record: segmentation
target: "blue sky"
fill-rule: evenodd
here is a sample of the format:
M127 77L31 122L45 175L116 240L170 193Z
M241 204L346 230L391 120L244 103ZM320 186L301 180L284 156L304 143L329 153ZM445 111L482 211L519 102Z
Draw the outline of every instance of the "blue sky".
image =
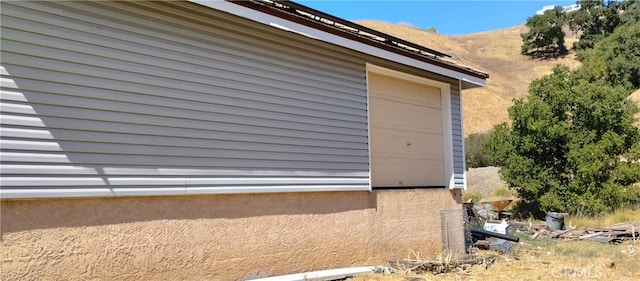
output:
M293 0L296 2L321 11L344 19L353 21L369 19L394 23L408 23L418 28L426 28L435 27L438 33L449 35L458 35L505 28L525 23L527 18L534 15L536 11L547 5L557 5L564 6L573 4L577 1L538 1L532 0L492 1L470 0L465 1L457 0L360 0Z

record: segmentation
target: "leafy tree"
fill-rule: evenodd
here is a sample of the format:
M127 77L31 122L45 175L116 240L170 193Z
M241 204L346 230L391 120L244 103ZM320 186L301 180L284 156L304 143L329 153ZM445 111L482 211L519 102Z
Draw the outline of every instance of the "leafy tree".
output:
M484 133L474 133L465 138L465 151L466 167L471 168L493 166L495 165L490 159L483 149L486 139L490 134L486 132Z
M580 39L572 46L577 50L582 50L592 48L601 40L613 33L616 28L631 21L640 22L640 1L631 0L619 1L609 1L605 4L603 0L585 0L576 2L581 6L579 10L568 15L568 23L573 32L580 34Z
M590 10L594 8L601 7L605 6L605 2L602 0L580 0L575 3L579 5L580 5L580 10Z
M576 213L596 214L640 199L640 188L632 186L640 179L640 131L633 125L636 106L626 98L629 92L621 87L612 86L602 80L588 81L580 72L573 72L564 66L557 66L551 74L531 83L528 100L518 99L509 110L511 125L505 123L497 125L486 140L485 151L501 167L500 174L509 186L515 188L521 199L539 206L545 211L555 210Z
M618 2L619 8L621 12L621 19L623 23L625 23L633 20L637 22L640 21L640 1L630 0L625 0L627 1Z
M521 53L525 55L529 55L537 57L550 56L557 56L566 54L567 50L564 44L565 35L563 29L566 21L564 12L562 8L558 6L551 10L547 10L543 15L536 15L527 19L526 25L530 30L526 33L521 34L523 42Z
M620 11L621 6L616 2L610 2L606 4L602 0L577 1L580 5L580 10L569 14L569 25L572 31L581 34L579 41L575 42L573 47L578 50L592 48L598 41L612 33L622 22Z
M640 21L632 19L616 29L611 35L603 39L595 45L593 49L584 50L578 53L584 65L582 69L585 73L585 76L593 80L603 80L614 86L619 85L623 86L629 90L640 88Z

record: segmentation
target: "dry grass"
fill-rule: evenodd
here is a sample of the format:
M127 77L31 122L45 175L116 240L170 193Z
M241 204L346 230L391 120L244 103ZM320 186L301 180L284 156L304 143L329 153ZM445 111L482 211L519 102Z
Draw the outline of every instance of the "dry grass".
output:
M466 193L478 193L482 197L499 196L495 193L502 189L506 189L506 184L502 181L498 172L500 168L496 167L483 167L481 168L472 168L467 171L467 176L468 190L464 191L463 196L465 192Z
M493 191L493 195L499 197L507 197L514 196L515 194L515 192L505 186L500 186Z
M468 202L466 201L479 202L485 197L480 192L468 190L464 190L462 196L463 201Z
M624 222L636 221L640 221L640 210L635 210L627 209L625 210L615 210L614 212L607 214L603 216L596 217L582 216L567 216L564 220L566 224L570 227L602 227Z

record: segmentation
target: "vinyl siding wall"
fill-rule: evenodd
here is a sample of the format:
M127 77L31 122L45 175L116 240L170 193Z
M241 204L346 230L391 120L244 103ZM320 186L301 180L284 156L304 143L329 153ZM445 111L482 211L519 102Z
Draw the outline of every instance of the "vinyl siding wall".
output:
M456 85L451 87L451 117L453 154L453 162L454 184L452 188L466 188L466 178L465 155L464 143L463 122L461 96L459 87Z
M296 34L257 24L191 3L175 2L62 2L2 1L2 167L1 198L141 195L207 193L353 190L369 190L366 80L364 59L327 44L310 44L311 39Z
M451 84L453 148L455 187L464 187L464 156L459 84L453 80L400 65L387 65L384 60L322 43L310 38L185 2L68 2L4 1L2 5L1 128L1 198L143 195L350 190L370 189L367 126L366 61Z

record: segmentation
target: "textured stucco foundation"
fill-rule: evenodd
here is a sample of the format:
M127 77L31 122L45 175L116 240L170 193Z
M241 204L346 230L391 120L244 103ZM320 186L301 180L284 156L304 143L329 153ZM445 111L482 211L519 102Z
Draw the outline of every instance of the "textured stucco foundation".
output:
M1 280L239 280L251 276L274 275L354 265L384 265L389 259L407 257L411 250L426 256L441 253L445 237L455 237L446 241L453 250L463 250L462 233L449 227L461 227L461 217L452 216L448 227L449 234L442 234L441 210L460 209L460 193L442 189L414 189L410 190L386 190L370 192L346 192L192 196L90 199L55 199L8 201L1 201Z

